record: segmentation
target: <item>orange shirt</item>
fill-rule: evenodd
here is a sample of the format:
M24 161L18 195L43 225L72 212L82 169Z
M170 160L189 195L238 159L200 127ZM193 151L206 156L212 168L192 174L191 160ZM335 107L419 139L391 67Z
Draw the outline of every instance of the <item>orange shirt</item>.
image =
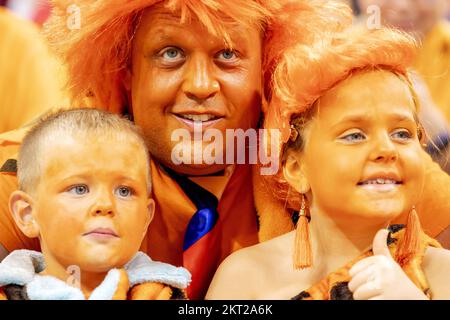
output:
M153 160L151 166L152 171L153 195L156 205L155 216L149 227L147 235L142 244L141 250L148 253L153 259L163 261L175 265L182 265L182 250L185 231L190 220L196 211L196 207L183 192L176 182L163 171ZM227 180L225 189L219 201L218 211L222 232L221 249L221 261L231 253L241 248L258 243L256 212L254 206L251 179L251 168L247 165L237 165L230 178L223 177ZM217 183L221 181L214 181L216 177L205 177Z

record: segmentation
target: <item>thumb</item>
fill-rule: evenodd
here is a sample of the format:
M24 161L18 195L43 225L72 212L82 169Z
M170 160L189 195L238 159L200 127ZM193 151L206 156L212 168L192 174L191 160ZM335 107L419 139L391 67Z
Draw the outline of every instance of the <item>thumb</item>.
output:
M382 255L387 257L392 258L389 249L387 245L387 239L389 234L389 230L385 229L380 229L377 233L374 238L372 247L374 256L375 255Z

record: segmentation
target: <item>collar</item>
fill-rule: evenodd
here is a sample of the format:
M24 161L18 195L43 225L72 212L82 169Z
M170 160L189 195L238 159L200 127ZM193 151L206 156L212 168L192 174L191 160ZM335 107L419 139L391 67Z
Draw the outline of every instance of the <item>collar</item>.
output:
M219 202L232 177L236 169L236 165L228 165L224 170L210 175L198 176L186 176L187 178L206 190L211 193L215 195ZM155 167L159 168L162 173L172 179L168 173L166 167L152 159L151 161L155 164Z

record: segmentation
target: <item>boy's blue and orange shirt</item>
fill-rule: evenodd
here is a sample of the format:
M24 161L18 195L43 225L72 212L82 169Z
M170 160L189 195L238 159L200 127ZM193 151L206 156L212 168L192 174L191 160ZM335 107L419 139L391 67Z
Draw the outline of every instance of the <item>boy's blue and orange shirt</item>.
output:
M257 218L253 194L254 190L257 198L261 195L270 196L260 183L258 177L252 179L252 168L248 165L237 165L231 175L218 180L211 180L211 183L227 183L219 201L219 221L222 231L220 254L222 260L234 251L257 243L259 239L266 240L293 229L292 221L285 216L284 210L270 210L262 207ZM142 245L141 250L156 260L179 266L182 265L183 249L183 241L187 226L196 209L194 205L177 184L158 164L152 161L153 197L156 203L156 210L154 219L150 225ZM8 208L8 200L11 193L17 189L16 161L21 141L25 133L24 128L6 133L0 135L0 242L9 252L19 249L39 250L39 241L27 238L16 226ZM423 155L426 166L426 179L424 192L417 208L422 224L423 229L429 236L434 237L447 228L450 224L450 178L424 151ZM400 217L399 222L405 217ZM256 208L260 208L256 202Z

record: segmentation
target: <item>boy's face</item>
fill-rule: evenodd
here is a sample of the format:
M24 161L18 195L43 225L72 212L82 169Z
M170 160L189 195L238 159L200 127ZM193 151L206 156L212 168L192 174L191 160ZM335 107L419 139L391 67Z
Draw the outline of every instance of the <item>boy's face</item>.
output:
M328 92L321 98L316 115L306 133L306 144L299 160L312 191L314 205L322 211L331 214L343 223L349 223L357 216L368 218L371 223L382 223L394 218L401 214L409 211L418 200L423 186L424 172L420 145L414 113L415 108L410 91L406 83L389 71L374 71L355 75Z
M33 215L39 227L41 246L44 254L51 255L63 266L78 265L81 270L93 272L104 272L114 267L120 267L130 260L138 250L153 214L153 200L149 199L147 188L147 175L148 166L143 148L132 138L127 141L120 141L106 137L66 137L56 139L52 146L43 150L42 173L34 197Z
M183 173L195 175L211 174L224 168L224 164L183 164L176 167L171 158L171 154L178 141L172 141L171 137L175 130L182 129L192 132L194 127L194 120L202 121L203 128L220 130L224 138L226 129L240 129L256 128L260 113L262 83L261 70L261 33L256 27L249 30L239 26L231 26L227 29L234 46L232 51L228 49L222 38L214 37L195 18L181 25L180 18L161 6L153 6L143 15L133 43L132 68L129 86L131 90L132 106L135 123L143 128L151 154L165 165ZM209 143L204 142L203 151ZM220 154L226 154L225 150L220 150Z

